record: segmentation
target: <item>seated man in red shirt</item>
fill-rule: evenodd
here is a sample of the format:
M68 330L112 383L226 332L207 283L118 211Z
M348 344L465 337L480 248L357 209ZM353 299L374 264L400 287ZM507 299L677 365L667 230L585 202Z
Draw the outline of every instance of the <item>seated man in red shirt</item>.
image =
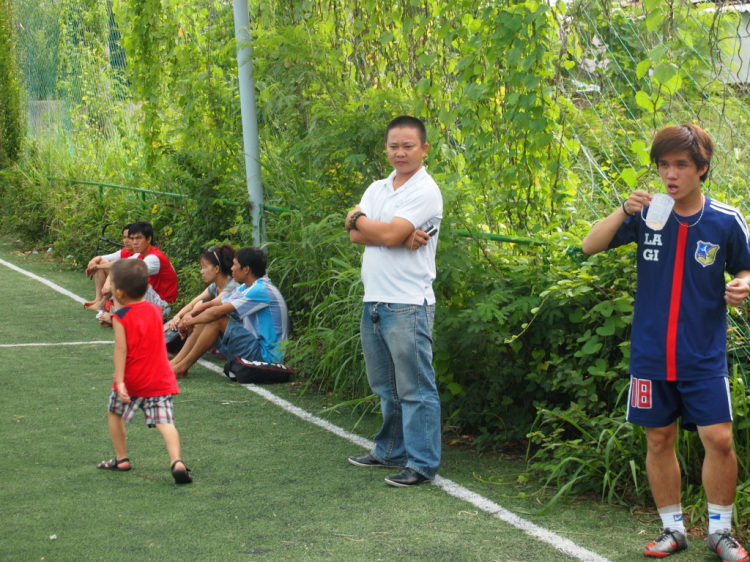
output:
M147 266L149 286L144 299L159 306L164 313L177 298L178 294L178 282L175 270L168 258L156 247L151 244L153 237L153 229L150 223L144 222L135 222L130 225L129 231L133 255L127 259L142 259ZM100 321L103 325L110 325L110 316L107 312L99 315ZM102 294L109 298L109 287L106 283Z
M135 258L144 260L148 268L149 280L149 289L145 296L146 300L158 306L164 311L172 303L176 301L178 294L178 282L175 270L168 258L157 248L151 244L153 239L153 230L151 224L146 222L135 222L130 225L130 237Z

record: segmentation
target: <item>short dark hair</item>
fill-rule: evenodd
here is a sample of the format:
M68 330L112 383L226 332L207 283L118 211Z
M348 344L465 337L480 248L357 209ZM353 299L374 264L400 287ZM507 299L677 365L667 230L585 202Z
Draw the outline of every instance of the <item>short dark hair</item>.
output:
M427 132L424 123L419 119L412 116L402 115L392 120L387 126L385 133L385 139L387 143L389 132L395 128L412 128L417 130L420 140L423 146L427 141Z
M665 127L658 132L653 141L650 154L651 162L658 165L658 160L665 155L685 151L689 154L698 169L708 166L705 172L700 178L702 182L707 178L714 149L714 143L704 129L692 124L686 124Z
M266 272L267 257L264 251L256 247L246 247L237 250L234 257L242 268L249 267L255 277L260 278L264 276Z
M129 230L129 235L141 233L147 238L151 238L152 243L153 241L153 229L151 224L147 222L138 221L131 224Z
M123 233L127 230L129 234L129 232L131 225L131 224L127 224L122 228L121 232Z
M148 268L143 260L139 259L121 259L112 264L110 273L115 288L122 291L129 297L133 299L138 299L144 296L148 289Z
M234 249L230 244L226 244L219 246L212 246L213 250L206 249L201 255L200 258L204 259L215 266L219 266L221 271L224 275L231 276L231 269L235 255Z

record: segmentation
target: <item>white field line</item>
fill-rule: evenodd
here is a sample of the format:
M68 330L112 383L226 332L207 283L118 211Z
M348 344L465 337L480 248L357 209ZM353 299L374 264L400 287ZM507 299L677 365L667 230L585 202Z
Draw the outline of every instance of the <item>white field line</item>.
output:
M452 496L472 504L483 511L526 533L566 554L585 562L610 562L609 560L576 544L571 541L520 517L482 496L446 478L437 475L434 484ZM245 384L244 387L285 410L307 421L368 450L373 449L373 442L343 429L323 419L317 417L268 391L264 388L251 384ZM222 368L205 360L197 361L207 369L223 374Z
M35 347L58 346L78 346L82 345L103 344L107 344L112 345L115 341L89 341L87 342L70 342L48 343L35 343L13 344L0 344L0 348Z
M47 280L32 273L22 269L10 263L0 259L0 264L40 282L82 304L83 304L87 301L79 296Z
M562 537L516 515L497 504L448 479L438 476L433 483L452 496L472 504L483 511L566 554L584 562L610 562L609 560ZM249 384L243 386L272 403L308 422L313 424L368 450L374 445L371 441L349 432L298 407L263 388ZM32 274L0 259L0 264L8 267L43 283L81 303L84 299L44 279ZM223 374L223 370L219 366L204 360L199 360L199 364L212 371Z
M244 387L285 410L307 421L354 443L368 450L373 448L374 443L367 439L351 433L294 405L263 388L252 384L245 384ZM223 375L223 371L221 367L210 362L201 359L197 363L210 370Z

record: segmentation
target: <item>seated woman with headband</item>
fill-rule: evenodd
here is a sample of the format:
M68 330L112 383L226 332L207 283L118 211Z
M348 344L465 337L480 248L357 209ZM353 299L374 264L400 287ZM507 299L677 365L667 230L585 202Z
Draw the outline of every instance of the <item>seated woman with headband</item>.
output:
M168 322L164 326L165 333L171 330L176 332L179 321L188 315L192 316L200 313L204 308L204 304L226 293L230 293L239 286L232 277L231 270L235 252L231 245L226 244L221 246L211 246L201 254L199 260L201 268L200 270L203 281L210 284L205 290L186 305ZM180 338L176 334L169 332L173 336Z

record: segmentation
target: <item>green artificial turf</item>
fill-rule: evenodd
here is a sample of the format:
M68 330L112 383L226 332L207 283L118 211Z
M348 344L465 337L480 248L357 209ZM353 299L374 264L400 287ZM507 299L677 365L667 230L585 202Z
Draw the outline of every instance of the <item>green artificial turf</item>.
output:
M181 394L175 398L175 420L182 439L183 458L195 474L194 484L176 487L168 470L168 457L158 431L146 427L140 412L128 427L128 453L134 469L123 474L97 470L95 464L113 455L106 422L106 405L111 385L112 345L89 344L46 347L0 347L0 561L55 561L128 559L140 561L326 560L339 561L568 561L573 559L431 484L412 489L394 489L383 483L390 470L355 468L346 462L347 455L364 453L361 448L297 417L202 366L194 367L189 378L180 382ZM636 514L583 498L559 505L544 516L535 516L549 495L538 494L539 484L525 481L524 464L518 458L479 454L463 446L453 446L445 444L441 475L613 561L643 560L641 547L658 533L659 526L653 512ZM89 342L113 338L79 303L0 265L0 281L5 298L0 307L0 344ZM0 238L0 257L50 280L85 298L94 288L87 278L41 256L17 255L14 242ZM370 438L378 426L378 416L343 410L327 415L329 421ZM282 385L266 388L316 414L329 398L312 395L299 396L301 385ZM700 540L678 557L680 561L714 560Z

